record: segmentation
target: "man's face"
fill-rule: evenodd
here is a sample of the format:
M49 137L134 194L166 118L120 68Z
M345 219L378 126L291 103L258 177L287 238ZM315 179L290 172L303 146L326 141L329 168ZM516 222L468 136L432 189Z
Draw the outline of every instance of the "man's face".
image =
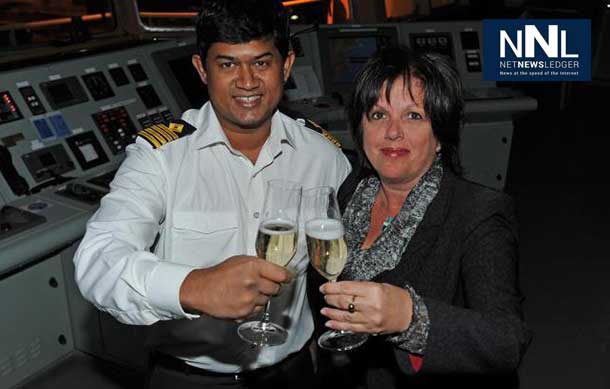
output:
M284 62L272 40L254 40L246 43L232 44L218 42L211 45L207 53L207 65L205 69L199 55L193 55L193 64L203 81L207 85L211 103L224 131L243 133L252 133L270 128L271 118L283 94L283 84L288 79L294 59L294 53L290 52Z

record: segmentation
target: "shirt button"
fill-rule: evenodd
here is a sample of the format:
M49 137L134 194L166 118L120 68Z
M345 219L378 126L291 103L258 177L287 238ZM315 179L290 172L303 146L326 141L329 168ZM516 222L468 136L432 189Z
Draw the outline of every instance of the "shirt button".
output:
M254 215L253 213L254 218L258 219L260 215L260 213L258 212L254 212Z

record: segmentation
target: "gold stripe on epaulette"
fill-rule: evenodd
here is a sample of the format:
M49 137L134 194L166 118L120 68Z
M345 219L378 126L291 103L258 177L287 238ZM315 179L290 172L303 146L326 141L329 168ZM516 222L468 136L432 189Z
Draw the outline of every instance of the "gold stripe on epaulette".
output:
M168 133L172 136L174 140L178 139L180 138L180 134L174 131L169 127L164 125L163 127L164 127L167 132Z
M168 137L161 132L155 128L151 126L146 129L149 133L155 136L160 141L162 145L170 141L169 140Z
M179 123L170 123L169 126L165 124L159 123L150 126L140 131L137 135L141 136L151 144L154 148L158 148L168 143L178 139L182 136L192 133L195 130L191 126Z
M156 148L160 147L160 143L151 135L149 134L144 130L141 131L137 134L142 137L146 140L155 148Z
M342 145L340 141L328 131L321 126L315 122L307 119L306 122L317 128L320 132L322 136L323 136L337 147L342 149Z
M342 145L340 141L328 131L323 129L322 130L322 135L337 147L342 149Z
M173 135L174 135L172 131L169 130L168 126L167 126L164 124L158 124L154 125L155 128L171 135L172 135L172 139L174 139Z
M143 130L142 131L153 137L155 139L156 139L159 144L160 145L156 147L159 147L164 144L167 143L166 139L157 134L156 132L149 127Z
M173 133L166 128L168 127L158 124L160 125L153 125L152 127L158 132L162 134L170 141L178 139L178 137Z
M157 136L163 143L164 144L170 141L171 140L164 132L164 131L158 129L154 126L152 126L145 129L149 132Z

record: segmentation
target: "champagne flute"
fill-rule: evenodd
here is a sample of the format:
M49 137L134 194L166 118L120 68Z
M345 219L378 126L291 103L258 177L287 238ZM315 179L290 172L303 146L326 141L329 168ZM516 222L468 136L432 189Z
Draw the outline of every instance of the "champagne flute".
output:
M305 232L309 259L313 267L325 278L334 283L342 271L347 261L348 253L344 237L344 230L334 188L326 186L314 188L304 192L304 198ZM321 348L334 351L346 351L362 345L368 338L367 334L346 331L328 330L318 338L318 344Z
M300 184L285 180L269 180L267 185L262 214L256 241L256 250L257 256L275 264L284 267L288 264L296 252L298 239L298 223L302 194L302 188ZM281 345L285 342L289 333L283 327L270 321L269 309L271 300L268 300L261 321L252 321L241 324L238 328L238 334L244 341L260 347Z

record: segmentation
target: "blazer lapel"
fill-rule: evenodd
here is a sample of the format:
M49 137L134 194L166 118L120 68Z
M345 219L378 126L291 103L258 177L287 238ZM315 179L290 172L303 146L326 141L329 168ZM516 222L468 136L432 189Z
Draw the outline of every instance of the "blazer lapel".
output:
M404 283L405 275L410 274L421 265L429 255L430 250L432 249L439 238L439 233L449 210L450 200L453 194L456 177L450 171L445 171L438 193L428 208L422 220L407 247L398 265L392 270L380 273L374 280L377 281L388 282L403 287L397 283Z

